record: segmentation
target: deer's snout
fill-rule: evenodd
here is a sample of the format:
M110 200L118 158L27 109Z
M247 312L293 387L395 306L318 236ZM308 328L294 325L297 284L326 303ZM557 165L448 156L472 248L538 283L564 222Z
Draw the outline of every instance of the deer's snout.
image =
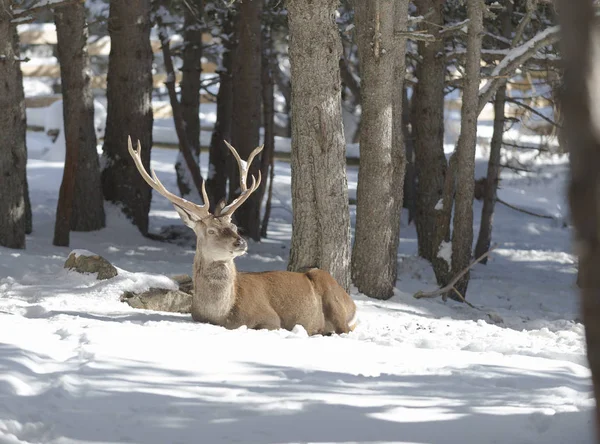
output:
M247 248L247 243L242 237L238 237L234 242L233 244L234 248L238 249L239 250L246 250Z

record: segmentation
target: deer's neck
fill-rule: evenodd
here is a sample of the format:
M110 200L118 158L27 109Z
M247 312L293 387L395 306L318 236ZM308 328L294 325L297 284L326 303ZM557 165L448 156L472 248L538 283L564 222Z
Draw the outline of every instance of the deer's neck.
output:
M192 316L195 321L203 322L207 322L219 325L223 325L226 321L229 314L233 308L235 303L235 283L237 271L233 261L223 262L208 261L197 252L194 262L194 290L192 302Z

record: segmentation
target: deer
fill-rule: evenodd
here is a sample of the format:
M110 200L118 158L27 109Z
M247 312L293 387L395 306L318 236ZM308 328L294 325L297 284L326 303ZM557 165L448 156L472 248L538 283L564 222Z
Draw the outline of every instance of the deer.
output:
M194 321L235 329L244 326L250 329L276 330L280 329L293 330L296 325L301 325L309 335L325 335L349 333L357 326L357 311L354 301L332 276L326 271L316 268L309 269L304 272L278 271L254 272L238 272L234 263L234 259L247 253L248 243L238 232L238 228L232 221L232 215L260 185L261 175L259 170L258 180L252 175L252 183L248 186L247 176L249 168L256 155L262 151L262 146L255 148L244 163L234 147L225 141L237 163L239 171L240 195L226 206L224 198L215 208L213 213L209 213L209 201L204 181L202 187L203 205L196 204L167 191L151 167L149 175L141 161L141 145L139 141L135 150L129 136L128 149L142 178L155 190L171 202L184 224L193 230L196 236L196 246L193 264L193 285L191 315Z

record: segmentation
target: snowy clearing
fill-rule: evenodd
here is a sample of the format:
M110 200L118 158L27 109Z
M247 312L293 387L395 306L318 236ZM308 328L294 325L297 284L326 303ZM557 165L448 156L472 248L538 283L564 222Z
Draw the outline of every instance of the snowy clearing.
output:
M353 292L359 311L360 324L352 334L336 337L307 337L304 332L234 330L194 323L189 316L132 309L118 300L123 291L171 285L165 276L191 272L194 244L159 243L142 237L114 207L107 205L107 228L97 233L72 233L70 249L51 246L57 195L62 175L62 163L36 159L36 150L31 148L28 173L34 218L34 233L28 237L25 252L0 248L0 443L197 443L368 442L439 443L591 443L593 400L575 284L576 259L571 255L570 232L558 221L539 220L499 205L495 218L494 239L499 245L487 266L475 266L467 298L482 311L449 301L412 299L413 292L436 288L431 266L416 257L415 226L402 225L397 293L390 301L376 301ZM529 174L504 173L499 194L504 200L539 213L566 215L563 191L567 168L565 157L521 159L535 171ZM277 161L273 213L268 240L250 245L248 254L236 261L240 270L286 269L291 231L290 169L287 163ZM62 269L71 249L85 249L104 256L119 269L119 277L103 282ZM167 187L175 190L174 150L154 149L151 164ZM165 225L181 224L172 206L155 192L151 214L151 230L157 232ZM350 197L355 197L357 168L349 167ZM484 174L486 161L480 150L477 161L477 176ZM475 202L475 225L478 229L481 203ZM28 133L31 147L40 134Z

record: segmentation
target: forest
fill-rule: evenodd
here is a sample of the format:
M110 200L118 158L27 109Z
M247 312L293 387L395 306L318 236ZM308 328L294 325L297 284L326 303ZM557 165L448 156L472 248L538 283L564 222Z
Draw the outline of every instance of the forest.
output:
M174 442L411 442L434 443L593 442L599 434L600 364L600 239L597 189L600 173L600 136L595 109L600 48L597 1L503 0L0 0L0 441L9 443Z

